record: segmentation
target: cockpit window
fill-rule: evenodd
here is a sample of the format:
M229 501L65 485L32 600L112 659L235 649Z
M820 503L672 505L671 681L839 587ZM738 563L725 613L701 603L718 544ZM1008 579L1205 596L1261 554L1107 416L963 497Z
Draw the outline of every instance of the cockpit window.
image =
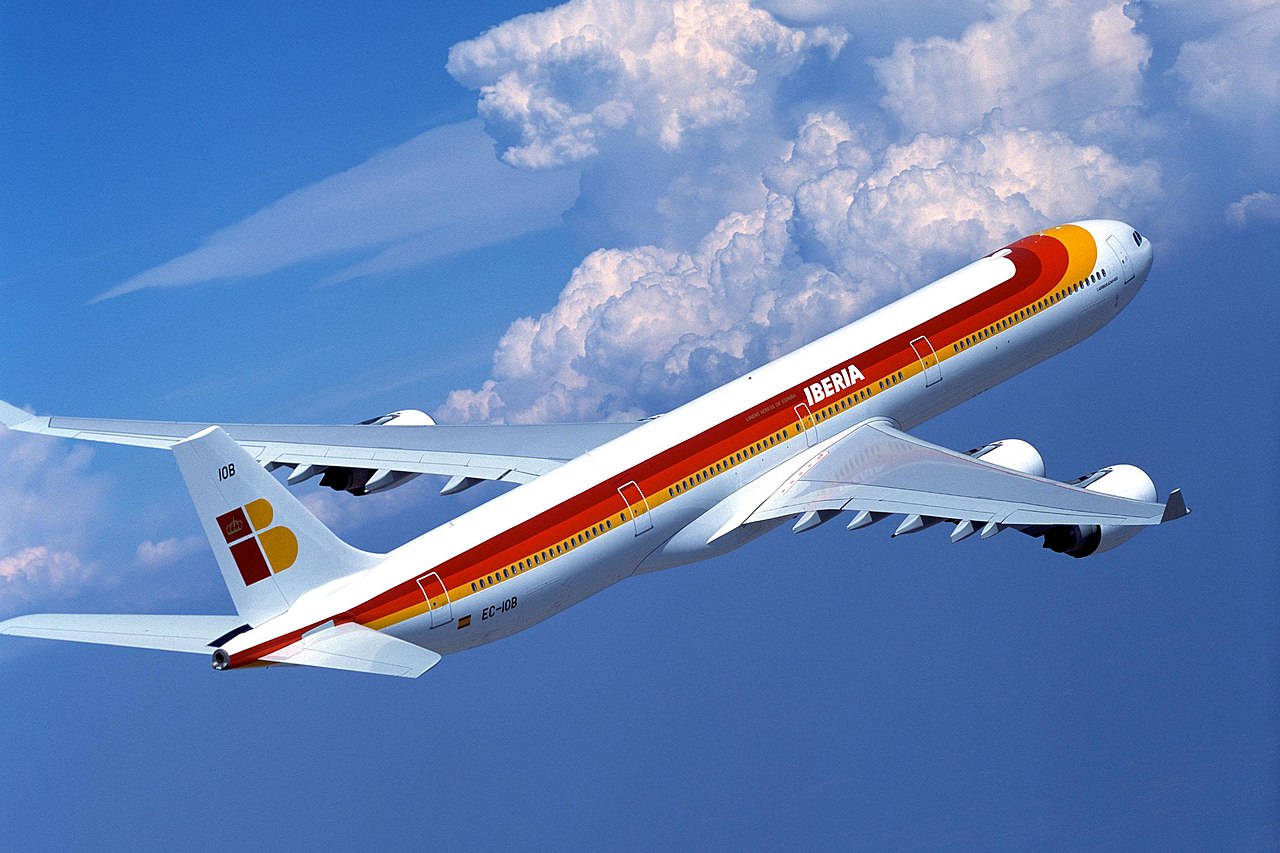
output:
M1142 245L1143 239L1139 232L1135 230L1132 232L1132 236L1136 245L1140 247Z

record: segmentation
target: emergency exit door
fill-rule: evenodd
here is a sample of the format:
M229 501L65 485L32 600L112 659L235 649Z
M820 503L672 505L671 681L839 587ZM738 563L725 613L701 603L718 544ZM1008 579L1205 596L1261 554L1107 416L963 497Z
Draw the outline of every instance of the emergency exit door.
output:
M638 536L651 529L653 525L646 497L635 482L631 481L617 489L626 506L627 514L632 518L634 535Z
M921 336L909 342L922 365L926 386L933 385L941 379L941 374L939 360L935 350L927 337Z
M430 627L434 628L447 624L452 621L451 603L446 588L437 573L432 572L419 578L417 582L428 604L430 616Z

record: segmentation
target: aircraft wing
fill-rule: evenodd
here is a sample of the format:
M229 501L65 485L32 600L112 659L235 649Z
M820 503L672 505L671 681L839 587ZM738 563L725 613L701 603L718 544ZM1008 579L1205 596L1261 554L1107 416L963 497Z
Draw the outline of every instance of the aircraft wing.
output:
M1062 525L1141 526L1158 524L1187 514L1180 492L1175 490L1166 504L1123 498L1005 468L930 443L901 432L884 420L872 420L843 431L757 482L758 490L739 499L731 518L711 538L716 539L743 524L811 513L815 522L842 511L866 512L868 519L893 514L919 517L915 521L943 519L970 525L963 536L987 526L986 536L1004 527L1033 528Z
M417 474L437 474L455 478L455 485L485 480L525 483L597 446L636 428L637 422L530 425L300 425L218 424L259 462L268 468L315 466L315 473L326 468L366 469ZM24 432L143 447L168 448L213 423L101 419L34 415L0 401L0 421L8 428Z

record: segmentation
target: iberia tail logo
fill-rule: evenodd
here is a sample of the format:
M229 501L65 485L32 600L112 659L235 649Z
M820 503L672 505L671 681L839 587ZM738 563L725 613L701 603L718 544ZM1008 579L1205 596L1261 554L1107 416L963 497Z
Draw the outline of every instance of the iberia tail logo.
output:
M258 499L216 518L216 522L228 545L229 549L246 585L250 585L285 570L295 563L298 553L298 541L293 531L285 526L270 527L274 514L273 506L265 499Z

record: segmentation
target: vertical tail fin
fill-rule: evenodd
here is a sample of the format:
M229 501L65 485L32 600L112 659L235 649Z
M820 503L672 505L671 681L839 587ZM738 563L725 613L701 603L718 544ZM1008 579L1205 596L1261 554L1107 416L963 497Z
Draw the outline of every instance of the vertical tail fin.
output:
M279 481L269 474L219 427L212 426L172 446L173 452L238 613L254 626L286 610L301 594L324 583L367 569L378 562L380 556L356 549L342 541L309 512Z

